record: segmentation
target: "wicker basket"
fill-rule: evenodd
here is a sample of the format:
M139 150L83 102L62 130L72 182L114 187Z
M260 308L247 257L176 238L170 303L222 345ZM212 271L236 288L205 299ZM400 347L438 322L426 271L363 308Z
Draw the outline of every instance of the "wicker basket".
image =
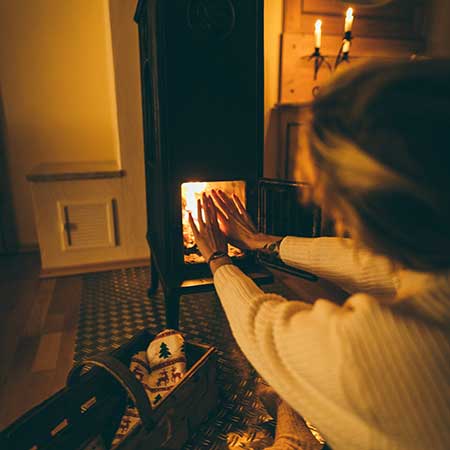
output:
M218 392L216 384L216 350L212 347L186 341L187 372L180 382L160 404L152 409L142 386L127 369L132 356L139 351L145 350L154 336L146 330L115 351L88 359L73 368L68 377L66 387L21 417L2 432L0 436L0 448L19 450L46 450L50 449L79 450L87 448L98 437L108 449L126 406L128 396L133 400L139 412L142 423L133 430L117 448L121 450L136 449L156 450L169 449L173 450L180 449L202 423L215 411L218 401ZM86 374L83 368L87 365L94 365Z

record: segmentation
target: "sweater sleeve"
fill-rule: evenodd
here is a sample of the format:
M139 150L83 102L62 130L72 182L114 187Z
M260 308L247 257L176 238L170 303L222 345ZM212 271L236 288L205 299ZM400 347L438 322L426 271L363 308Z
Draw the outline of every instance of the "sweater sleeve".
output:
M378 296L391 296L395 294L395 275L389 261L385 258L355 247L353 240L349 239L325 237L321 238L302 238L289 236L283 239L280 248L280 256L284 263L315 274L336 284L350 293L363 292Z
M421 449L425 448L442 449L448 448L448 416L448 397L444 394L448 389L448 334L444 328L423 320L415 313L398 313L396 308L384 306L378 299L365 293L353 294L342 307L320 298L312 306L296 301L289 301L276 294L265 293L248 277L233 265L223 265L214 273L214 282L234 336L246 357L259 373L291 407L316 426L332 448L349 450L370 449ZM432 296L424 297L426 302L437 294L433 291ZM435 303L448 300L439 296ZM413 307L414 302L403 307Z
M352 413L345 394L345 389L342 385L340 371L346 364L342 344L346 339L341 339L339 323L344 314L348 312L345 307L340 307L326 300L318 300L313 306L297 301L289 301L276 294L265 293L248 277L233 265L223 265L214 274L214 282L235 338L247 358L259 373L294 409L317 425L324 424L331 417L346 417L346 423L353 428L363 429L365 425L357 424L359 418ZM335 438L340 431L332 427L329 434Z

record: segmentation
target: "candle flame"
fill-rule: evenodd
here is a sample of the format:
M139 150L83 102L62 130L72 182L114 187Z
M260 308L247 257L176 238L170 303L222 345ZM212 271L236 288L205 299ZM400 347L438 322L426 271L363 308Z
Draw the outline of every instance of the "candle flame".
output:
M349 21L352 18L353 14L353 8L349 7L346 12L346 17Z
M317 21L316 19L315 26L315 31L317 32L321 31L322 22L319 18Z

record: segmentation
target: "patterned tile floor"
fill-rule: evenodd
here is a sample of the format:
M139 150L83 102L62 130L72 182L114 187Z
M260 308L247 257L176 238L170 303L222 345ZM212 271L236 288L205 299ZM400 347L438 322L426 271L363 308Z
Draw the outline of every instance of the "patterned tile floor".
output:
M223 310L215 292L184 295L181 300L180 329L187 334L190 340L214 345L219 351L218 368L218 382L223 400L217 416L204 425L186 446L186 450L262 449L271 444L274 428L274 424L254 394L255 385L261 381L257 374L247 362L234 341ZM146 293L149 282L148 268L131 268L84 276L82 297L75 355L76 362L90 355L103 351L114 349L132 337L141 329L145 327L155 334L165 328L165 313L163 295L159 290L150 300ZM264 287L266 291L276 292L288 298L293 296L283 285L277 283Z

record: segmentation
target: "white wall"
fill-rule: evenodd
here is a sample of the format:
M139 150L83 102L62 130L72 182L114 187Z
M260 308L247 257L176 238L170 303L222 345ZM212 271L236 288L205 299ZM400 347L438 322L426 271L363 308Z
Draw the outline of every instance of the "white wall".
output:
M35 166L41 162L114 160L119 164L119 145L108 7L108 0L42 0L38 1L0 1L0 81L5 113L6 141L19 243L24 247L37 242L29 184L24 177Z
M273 111L273 107L279 102L280 62L281 37L283 29L283 0L264 0L264 84L264 124L265 128L264 139L265 148L264 157L264 177L276 178L280 176L279 169L280 150L279 135L279 125L277 113Z
M148 255L148 249L145 238L147 228L146 215L146 205L144 163L142 110L138 32L138 28L133 19L137 2L136 0L109 0L114 65L115 85L122 166L127 174L122 180L122 194L127 210L127 217L122 217L122 221L127 221L129 232L135 237L128 240L128 253L136 258Z

